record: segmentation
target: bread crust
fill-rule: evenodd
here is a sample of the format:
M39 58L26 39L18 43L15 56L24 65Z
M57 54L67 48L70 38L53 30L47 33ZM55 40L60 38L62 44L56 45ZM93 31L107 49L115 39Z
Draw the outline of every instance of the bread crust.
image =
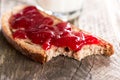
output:
M70 57L72 57L78 60L80 60L87 56L94 54L102 54L107 56L111 56L114 53L113 46L109 43L100 38L99 39L105 44L96 45L85 45L84 47L83 46L81 50L77 52L71 51L69 53L64 50L66 49L62 48L58 48L54 46L52 46L52 48L50 50L46 51L42 49L40 45L35 45L37 44L32 43L28 40L17 39L13 39L12 35L12 31L9 26L9 18L14 14L18 12L27 6L28 5L21 5L23 6L19 6L14 9L11 11L9 11L2 16L2 31L5 37L8 41L11 44L18 50L23 54L32 59L39 62L44 63L48 61L53 57L55 57L59 55L64 55ZM53 19L55 23L56 24L60 22L61 22L63 21L59 19L54 16L46 14L45 12L41 11L39 12L41 13L45 16L47 16ZM86 49L89 48L89 50L88 51L93 49L93 47L92 46L100 47L94 50L94 51L90 51L94 53L90 54L88 53L84 54L84 55L82 54L86 52L85 51L84 48ZM75 31L81 31L81 29L78 28L73 25L72 24L72 29ZM84 32L86 31L84 31L82 30ZM96 53L95 51L96 50ZM84 57L81 57L82 56Z

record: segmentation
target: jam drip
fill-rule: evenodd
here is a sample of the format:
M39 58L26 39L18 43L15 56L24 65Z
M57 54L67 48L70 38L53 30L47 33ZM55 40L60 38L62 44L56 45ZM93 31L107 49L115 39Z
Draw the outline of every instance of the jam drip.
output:
M26 39L30 39L33 43L37 44L42 45L42 48L46 50L50 49L52 45L59 47L67 47L72 50L75 51L76 51L80 50L82 46L90 44L99 44L100 41L95 37L91 35L86 34L80 31L81 32L75 32L71 30L71 25L69 23L65 22L61 22L55 25L52 24L54 24L54 20L53 22L52 18L43 16L36 7L32 6L28 6L18 13L12 16L9 21L11 28L12 28L16 31L13 32L13 38Z

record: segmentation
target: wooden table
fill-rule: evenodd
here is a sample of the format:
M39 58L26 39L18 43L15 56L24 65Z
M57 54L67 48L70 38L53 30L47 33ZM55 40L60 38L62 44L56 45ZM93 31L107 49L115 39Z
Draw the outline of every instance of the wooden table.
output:
M91 32L96 35L99 36L112 43L114 47L115 51L114 55L110 56L112 57L107 57L100 55L101 56L96 55L90 56L86 58L81 61L80 62L73 59L70 59L66 57L60 56L53 59L47 63L46 63L42 65L39 63L35 62L20 54L20 52L14 49L6 40L3 36L2 32L0 30L0 80L120 80L120 0L84 0L83 7L78 23L79 27L86 30L87 31ZM2 0L1 9L3 15L4 13L4 11L8 10L17 5L21 4L25 4L26 2L30 4L35 4L33 0Z

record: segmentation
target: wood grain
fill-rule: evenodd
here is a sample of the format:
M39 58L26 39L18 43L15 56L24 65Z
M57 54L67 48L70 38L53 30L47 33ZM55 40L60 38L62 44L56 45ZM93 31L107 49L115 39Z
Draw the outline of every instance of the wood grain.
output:
M118 0L85 0L84 3L82 11L79 19L78 20L79 27L86 30L87 31L91 32L96 35L101 37L110 42L113 44L115 50L115 54L114 55L110 57L106 57L101 55L96 55L90 56L86 58L81 61L80 62L73 59L70 59L66 57L60 56L53 59L49 62L42 65L39 63L33 61L24 56L18 51L13 48L6 40L3 35L1 31L0 32L0 80L120 80L120 54L120 42L118 36L115 31L116 27L118 29L120 25L119 20L120 22L120 16L119 12L116 11L120 9L120 6L114 7L114 4L109 4L108 6L108 3L111 3L107 1L115 2L114 3L119 5L120 3ZM2 14L4 14L4 11L8 10L17 5L22 4L26 4L25 0L2 0ZM117 24L118 25L114 25L113 22L116 22ZM115 9L113 8L118 9L115 11L110 9ZM108 12L113 11L112 15ZM26 0L29 2L32 0ZM118 17L113 17L116 16Z

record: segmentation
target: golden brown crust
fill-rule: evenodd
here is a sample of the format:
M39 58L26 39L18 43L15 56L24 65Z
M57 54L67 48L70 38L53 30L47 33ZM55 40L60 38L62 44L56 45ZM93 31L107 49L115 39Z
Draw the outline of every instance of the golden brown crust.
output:
M13 39L11 30L10 29L9 24L8 22L11 15L14 14L24 8L26 6L20 6L18 7L14 10L14 11L6 13L2 18L2 31L4 35L9 42L10 43L18 50L20 51L25 55L36 61L43 63L48 61L49 54L48 56L46 52L46 51L42 49L40 45L30 44L26 41L24 39L23 41L18 39ZM105 49L103 50L104 52L103 54L107 56L110 56L114 53L113 46L109 43L105 41L100 38L99 39L103 42L99 45L97 45L102 47ZM39 11L45 16L51 17L54 21L55 22L54 24L61 22L61 20L51 15L49 15L42 11ZM82 31L73 25L72 26L73 30L75 30ZM86 31L81 30L84 32ZM35 49L34 47L35 45Z
M105 51L104 49L105 52L103 52L107 54L102 54L106 56L111 56L114 52L113 46L109 43L108 42L105 46L104 44L105 49L104 47Z

